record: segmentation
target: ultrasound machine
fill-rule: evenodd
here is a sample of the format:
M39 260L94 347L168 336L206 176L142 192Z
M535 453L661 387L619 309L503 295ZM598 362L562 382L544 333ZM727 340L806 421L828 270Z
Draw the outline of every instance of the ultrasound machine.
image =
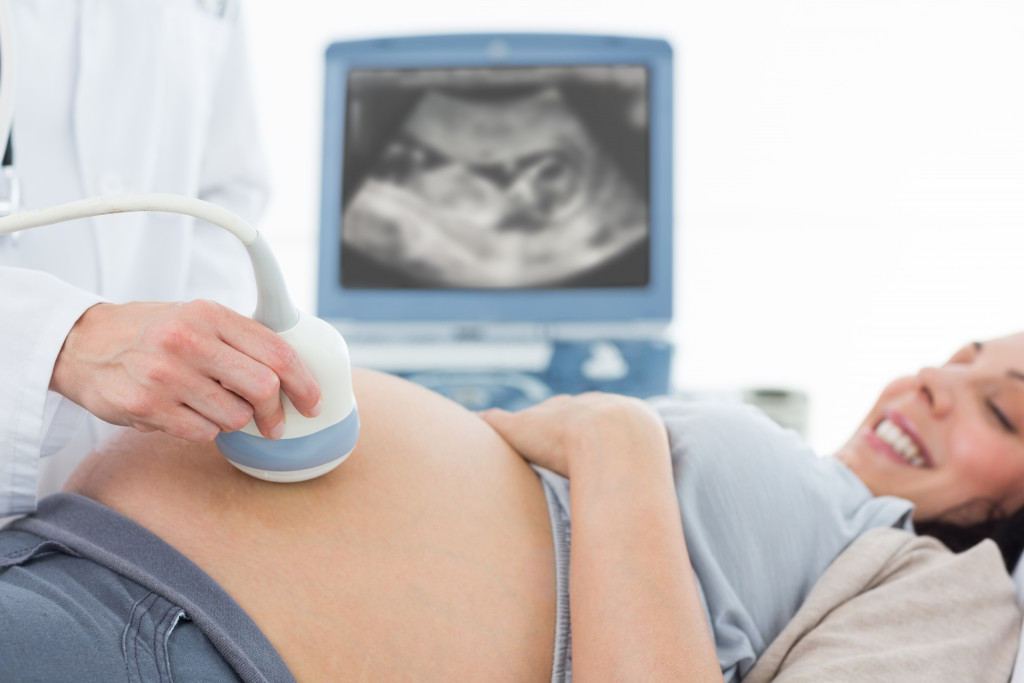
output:
M388 371L429 387L473 409L526 407L553 394L603 390L644 397L669 392L673 345L668 331L672 318L672 50L663 40L589 35L465 34L348 41L331 44L326 53L318 315L336 325L348 342L353 364Z

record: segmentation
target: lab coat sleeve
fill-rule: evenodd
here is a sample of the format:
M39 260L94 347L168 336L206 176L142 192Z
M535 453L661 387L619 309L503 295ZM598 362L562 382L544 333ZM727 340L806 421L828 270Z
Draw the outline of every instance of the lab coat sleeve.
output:
M226 48L224 61L215 87L199 186L199 197L236 213L256 227L267 200L269 185L258 126L248 62L247 43L244 27L244 16L239 13ZM195 229L187 288L188 298L212 298L250 316L255 307L255 284L248 256L237 238L220 228L198 221Z
M104 299L99 296L74 287L49 274L20 268L0 267L0 314L4 323L0 326L0 376L6 388L0 395L0 516L29 512L36 507L38 458L59 448L70 438L85 410L48 389L56 358L70 329L86 309Z

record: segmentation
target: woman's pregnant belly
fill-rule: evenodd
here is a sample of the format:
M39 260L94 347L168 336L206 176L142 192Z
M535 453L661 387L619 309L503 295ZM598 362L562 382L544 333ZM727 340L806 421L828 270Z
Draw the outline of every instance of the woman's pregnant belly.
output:
M474 414L431 392L394 377L366 371L354 371L354 384L363 427L356 450L340 467L319 479L297 484L272 484L254 479L234 469L210 444L199 446L160 435L127 430L92 454L68 484L68 489L93 497L155 532L198 564L231 594L265 632L299 680L459 680L550 680L554 635L556 590L551 529L543 487L533 470Z

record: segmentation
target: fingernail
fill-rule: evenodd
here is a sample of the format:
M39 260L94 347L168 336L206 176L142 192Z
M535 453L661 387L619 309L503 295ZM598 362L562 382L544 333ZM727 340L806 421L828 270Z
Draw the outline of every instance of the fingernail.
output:
M285 429L285 425L283 421L275 426L269 433L269 438L274 439L279 439L283 434Z
M318 400L317 404L309 411L309 417L318 417L322 410L322 400Z

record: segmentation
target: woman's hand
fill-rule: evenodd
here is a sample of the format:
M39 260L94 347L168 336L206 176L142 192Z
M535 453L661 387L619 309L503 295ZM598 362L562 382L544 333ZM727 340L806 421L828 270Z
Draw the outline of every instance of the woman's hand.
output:
M577 397L558 396L515 414L493 408L480 416L528 461L569 477L571 484L570 612L573 628L573 670L578 679L591 681L648 680L723 681L688 554L674 484L667 431L655 410L641 399L591 392Z
M569 478L574 467L594 464L597 459L622 455L666 452L667 435L660 418L652 407L640 399L618 395L594 392L575 396L558 395L515 414L498 408L481 412L480 416L528 461Z

